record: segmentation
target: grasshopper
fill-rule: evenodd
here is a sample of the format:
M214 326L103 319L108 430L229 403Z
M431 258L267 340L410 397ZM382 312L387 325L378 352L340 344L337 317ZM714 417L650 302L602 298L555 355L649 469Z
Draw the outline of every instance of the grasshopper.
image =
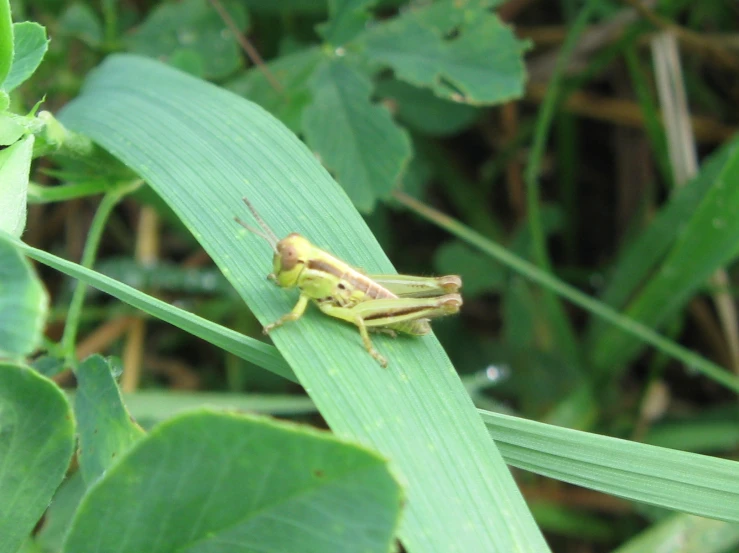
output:
M458 291L462 284L460 276L424 277L404 275L367 275L312 244L300 234L292 233L280 241L246 197L243 200L262 230L246 225L239 217L235 217L236 222L268 242L274 252L273 271L267 278L282 288L299 288L299 299L291 311L263 329L266 334L287 322L299 320L311 300L327 315L352 323L357 326L366 350L384 369L388 362L374 347L368 331L384 332L394 337L397 332L413 335L425 335L431 331L429 319L457 313L462 305L462 298Z

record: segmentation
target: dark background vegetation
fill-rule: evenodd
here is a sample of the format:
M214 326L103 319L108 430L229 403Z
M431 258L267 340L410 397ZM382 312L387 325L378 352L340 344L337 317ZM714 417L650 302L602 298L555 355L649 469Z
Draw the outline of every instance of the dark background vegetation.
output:
M638 301L646 302L643 323L739 376L738 334L731 322L736 286L733 255L725 255L725 286L709 280L687 292L686 301L677 306L648 286L667 253L642 264L643 277L626 285L621 300L607 299L634 254L655 221L686 181L669 152L656 76L655 39L660 32L671 31L678 46L693 133L687 135L701 161L720 154L739 127L739 4L729 0L654 2L634 0L600 2L572 47L565 67L556 64L582 3L577 1L508 0L496 11L530 47L525 56L528 81L523 96L491 107L456 103L396 79L390 70L376 72L372 99L389 110L410 138L414 150L394 187L360 208L397 270L412 274L460 274L465 281L462 315L434 323L436 333L480 406L617 437L735 459L739 458L739 411L734 390L687 367L684 362L646 345L607 348L621 338L595 315L551 292L440 226L442 213L534 264L548 266L555 276L624 313ZM44 108L55 113L77 94L86 76L108 53L124 51L153 57L232 90L271 109L277 90L260 68L321 42L315 30L328 13L322 1L227 2L228 24L236 26L259 57L244 51L211 3L188 0L182 4L103 0L102 4L46 1L13 3L15 20L33 20L45 25L52 40L43 66L22 88L20 112L45 94ZM187 230L150 189L141 189L121 203L111 215L94 268L211 320L259 338L259 325ZM89 292L75 348L80 359L96 351L123 359L122 390L157 389L300 394L298 387L98 293ZM597 493L520 472L520 483L555 551L606 552L661 517L659 513ZM79 260L99 199L92 197L30 206L25 242L70 260ZM46 333L51 342L61 339L74 282L53 270L38 268L51 295L52 315ZM551 129L542 158L533 149L547 96L555 82L559 93L552 97ZM44 159L35 166L34 178L39 185L56 185L71 168ZM677 242L683 220L668 219L658 236ZM388 1L373 9L377 20L395 17L402 3ZM75 378L63 364L50 363L56 382L72 387ZM540 196L537 232L530 222L532 181ZM421 217L414 200L438 210ZM276 113L289 127L293 120L289 109ZM600 345L618 358L598 358ZM596 390L586 401L579 392L584 387ZM292 109L302 109L298 86Z

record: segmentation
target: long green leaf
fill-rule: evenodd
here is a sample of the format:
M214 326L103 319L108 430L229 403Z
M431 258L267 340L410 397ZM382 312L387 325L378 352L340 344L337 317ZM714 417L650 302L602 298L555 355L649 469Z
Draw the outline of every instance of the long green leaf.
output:
M486 253L527 278L555 292L627 333L636 337L689 366L694 370L722 384L733 391L739 391L739 379L726 370L696 353L666 338L648 326L622 314L610 307L580 291L514 254L499 244L484 237L451 218L440 214L435 210L400 192L393 194L406 206L478 249Z
M87 134L140 173L174 210L223 271L262 323L271 322L291 308L296 296L275 288L265 278L271 267L269 247L233 222L234 215L249 217L239 199L246 194L279 236L297 231L355 265L384 274L393 268L347 197L301 142L261 108L221 90L157 63L131 56L114 56L90 78L82 94L60 116L65 125ZM389 458L407 485L408 505L400 535L409 551L547 551L546 545L463 386L435 338L405 339L375 338L377 348L391 360L389 370L382 370L362 347L355 328L317 315L314 309L299 322L274 332L274 341L335 432L373 446Z
M0 231L0 240L14 245L30 257L99 289L153 316L165 321L266 369L290 380L296 380L292 371L281 356L270 346L180 309L106 276L86 268L25 244L7 234Z
M659 263L664 260L686 221L708 193L713 183L718 180L727 163L736 153L739 143L738 138L723 147L704 162L698 175L675 193L633 243L622 249L609 277L609 283L600 296L603 302L617 309L623 309L630 298L635 296L640 286L644 285L650 274L656 272ZM611 330L607 322L600 318L593 318L588 331L588 342L595 348Z
M739 219L737 207L739 203L739 142L735 142L725 160L718 174L709 173L713 178L707 191L698 205L693 206L688 220L684 222L666 258L636 299L629 304L625 311L628 316L653 328L657 328L682 308L714 271L735 260L738 251L736 237L739 232ZM593 346L591 360L596 369L606 371L626 366L644 346L642 342L616 328L611 328L602 334L598 343Z
M739 522L739 462L662 448L554 426L483 411L482 416L508 462L513 466L622 497L685 512L727 521Z

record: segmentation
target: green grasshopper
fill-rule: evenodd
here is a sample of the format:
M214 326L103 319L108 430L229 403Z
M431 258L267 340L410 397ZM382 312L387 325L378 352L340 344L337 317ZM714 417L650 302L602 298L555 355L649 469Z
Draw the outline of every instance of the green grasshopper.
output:
M395 337L397 332L413 335L425 335L431 331L429 319L457 313L462 305L461 295L457 293L462 284L460 276L424 277L401 275L367 275L313 245L300 234L292 233L280 241L246 197L242 198L262 230L251 227L235 216L235 221L251 232L265 239L274 251L273 271L267 278L283 289L297 287L300 291L300 297L292 310L273 323L264 327L265 334L289 321L296 321L303 315L311 299L324 314L355 324L358 328L366 350L384 368L388 362L374 347L369 335L369 330L387 333Z

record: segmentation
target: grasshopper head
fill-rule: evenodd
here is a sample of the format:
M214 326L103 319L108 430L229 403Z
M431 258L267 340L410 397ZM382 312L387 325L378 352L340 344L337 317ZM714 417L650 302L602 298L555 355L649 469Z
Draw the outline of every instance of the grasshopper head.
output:
M279 287L289 288L297 286L299 277L307 261L310 257L312 250L312 246L308 240L296 233L292 233L285 238L277 242L275 254L273 260L273 279Z

